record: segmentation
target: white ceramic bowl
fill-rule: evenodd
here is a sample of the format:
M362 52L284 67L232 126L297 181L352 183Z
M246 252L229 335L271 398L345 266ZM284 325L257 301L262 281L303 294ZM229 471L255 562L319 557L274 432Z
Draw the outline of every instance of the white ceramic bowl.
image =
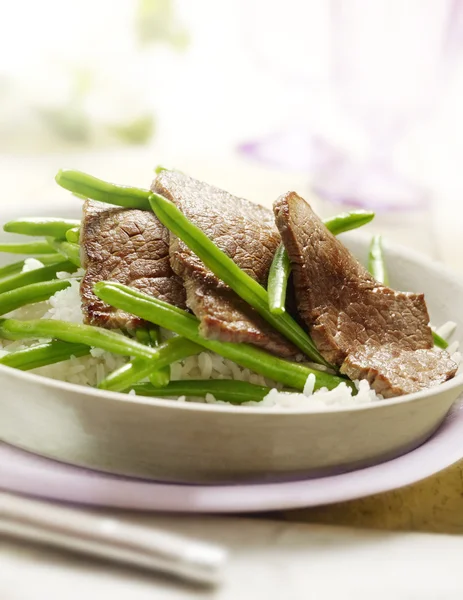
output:
M109 472L166 481L210 483L214 482L278 480L320 475L354 469L381 462L403 454L423 443L438 428L451 406L463 390L463 375L435 388L408 396L359 407L312 412L187 403L177 403L173 400L142 398L107 392L59 382L0 366L0 440L35 453L69 463ZM385 245L392 288L425 292L432 322L438 325L448 320L458 322L457 337L463 333L463 280L448 272L443 266L402 247ZM361 261L366 259L369 236L350 233L343 236L343 240Z

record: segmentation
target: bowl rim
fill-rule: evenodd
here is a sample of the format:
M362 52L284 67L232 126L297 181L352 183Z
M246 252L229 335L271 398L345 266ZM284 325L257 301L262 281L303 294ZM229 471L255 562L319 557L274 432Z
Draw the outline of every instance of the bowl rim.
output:
M322 415L374 410L379 408L392 406L399 404L418 402L425 397L436 396L456 388L463 388L463 371L453 378L437 386L407 395L365 404L336 407L309 409L287 407L283 408L274 407L246 406L227 404L215 404L192 402L178 402L176 399L141 396L99 389L62 381L0 364L0 374L8 375L32 383L36 382L42 385L72 393L78 393L88 397L93 397L120 402L127 402L168 409L220 413L232 413L236 415L269 415L269 418L280 418L284 415ZM463 277L455 273L444 264L421 253L400 244L389 242L385 237L384 242L384 248L395 255L405 257L416 263L425 270L436 272L463 290ZM361 232L350 232L346 234L353 240L357 240L364 243L371 240L371 236Z

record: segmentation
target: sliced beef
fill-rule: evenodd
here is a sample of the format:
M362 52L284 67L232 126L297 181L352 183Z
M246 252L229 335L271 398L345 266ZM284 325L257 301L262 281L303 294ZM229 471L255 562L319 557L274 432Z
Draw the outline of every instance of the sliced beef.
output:
M153 190L174 202L187 218L197 226L242 269L262 285L266 286L270 266L280 239L271 211L205 183L193 179L179 172L162 171L153 184ZM205 337L225 341L250 343L264 348L273 353L286 357L294 356L298 353L296 348L270 327L258 313L243 301L227 286L217 278L181 240L171 234L170 251L172 269L183 279L187 297L187 305L200 320L200 331Z
M377 393L387 397L391 397L414 392L443 383L455 374L456 366L446 351L438 349L424 349L406 350L397 343L393 343L380 346L372 345L361 346L347 356L341 367L341 372L353 380L366 379L373 385Z
M274 204L276 222L292 264L295 292L300 315L309 328L313 340L322 355L352 379L366 378L377 392L387 397L413 392L442 382L454 376L457 368L446 352L434 350L427 308L422 294L397 292L378 283L336 237L332 235L304 200L293 192L280 197Z
M122 328L131 329L140 326L144 321L123 311L112 307L101 300L93 293L93 287L96 282L107 280L119 282L144 292L179 307L185 308L185 292L180 278L174 274L170 266L169 255L169 233L152 212L139 210L116 208L99 202L89 200L84 203L81 236L82 260L86 273L81 284L81 296L85 322L91 324L109 328Z

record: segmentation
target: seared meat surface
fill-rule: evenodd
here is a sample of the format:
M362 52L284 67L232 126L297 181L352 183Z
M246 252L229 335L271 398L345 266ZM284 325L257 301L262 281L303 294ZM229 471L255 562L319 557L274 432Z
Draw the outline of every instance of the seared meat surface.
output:
M110 328L136 328L143 324L142 320L103 302L93 292L93 287L96 282L107 280L114 281L127 285L179 307L185 308L185 293L181 280L171 269L169 259L169 233L152 212L132 209L121 209L88 199L84 204L81 234L82 262L86 272L81 284L82 305L85 323Z
M262 285L266 286L271 263L280 239L271 211L212 186L193 179L179 172L163 171L156 178L152 189L175 203L188 219L197 226L242 269ZM243 301L227 286L216 278L181 240L171 234L170 245L170 255L172 270L182 278L186 291L188 306L201 321L200 330L205 337L225 341L250 343L264 348L273 353L286 357L295 356L298 352L296 348L268 325L257 312Z
M445 351L434 350L427 308L422 294L397 292L378 283L338 240L330 233L304 200L293 192L282 196L273 204L276 222L292 264L295 292L300 315L309 328L313 340L322 355L352 379L366 378L377 392L386 397L409 393L433 386L455 376L456 366Z
M427 349L405 350L397 343L395 344L386 344L380 347L373 345L360 346L357 350L348 355L341 367L341 372L353 380L366 379L374 386L376 392L386 397L392 397L407 393L416 392L442 383L454 375L457 367L446 351L438 349Z

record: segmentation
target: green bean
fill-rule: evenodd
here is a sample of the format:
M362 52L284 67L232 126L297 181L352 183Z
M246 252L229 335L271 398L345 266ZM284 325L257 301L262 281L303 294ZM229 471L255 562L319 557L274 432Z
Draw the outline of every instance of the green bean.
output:
M36 256L26 257L29 258L33 258L39 261L45 266L54 264L65 261L65 257L62 254L58 253L54 253L52 254L47 254Z
M43 319L26 321L20 321L12 319L0 319L0 337L12 340L51 338L73 343L80 343L90 346L100 348L106 351L125 356L134 356L145 359L155 359L158 355L156 350L140 344L134 340L117 333L97 327L66 322L64 321Z
M76 266L67 260L62 262L21 273L11 276L0 281L0 293L2 293L31 284L47 281L55 278L58 272L65 272L72 273L76 271Z
M171 376L171 368L169 364L164 367L151 372L149 378L152 384L158 387L161 387L168 384L170 380ZM151 329L150 334L151 339L154 346L159 346L161 342L159 327L154 329Z
M314 374L316 378L315 388L326 387L331 389L343 382L354 389L353 384L343 378L324 372L312 369L299 363L287 361L249 344L225 342L203 338L199 332L199 322L197 318L187 312L155 298L121 284L110 282L100 282L94 285L94 291L99 298L113 306L126 311L174 332L242 366L295 389L302 390L309 374Z
M276 252L270 269L268 281L269 309L272 314L281 314L285 311L286 293L288 280L291 272L291 266L289 258L283 244L280 244ZM370 222L374 217L375 213L369 211L359 210L339 214L324 221L325 226L335 235L357 228Z
M166 385L169 383L171 375L171 370L170 365L166 365L166 366L155 370L150 373L149 378L151 383L157 387L161 387ZM149 330L149 334L152 346L158 347L162 343L159 327L154 327Z
M390 285L387 271L385 265L382 244L382 239L380 235L374 235L372 238L369 251L369 257L368 268L373 277L380 283L386 286Z
M86 345L75 343L69 343L57 340L52 341L37 345L24 349L12 352L0 358L0 364L25 371L57 363L68 360L73 356L80 357L90 354L90 347Z
M98 388L114 391L122 391L134 384L146 378L154 368L151 361L135 358L120 367L112 372L98 384Z
M171 377L171 373L170 364L160 369L157 369L149 373L149 379L152 384L158 387L163 387L169 383Z
M55 279L53 280L29 284L0 294L0 315L3 315L26 305L32 304L46 300L57 292L65 289L70 286L69 280L61 280Z
M148 329L142 328L138 328L135 332L135 337L138 342L149 346L153 345L152 342Z
M148 377L150 382L157 387L163 387L169 383L171 378L171 370L169 365L161 369L157 369L151 372Z
M347 231L358 228L372 221L375 215L374 212L362 210L355 211L352 211L341 213L333 217L323 220L325 225L333 235L338 235Z
M287 253L282 242L277 249L270 268L268 280L268 286L269 309L272 314L279 315L285 312L286 293L288 281L291 271L291 264Z
M66 240L69 242L79 244L80 240L80 227L73 227L66 232Z
M80 225L80 221L76 220L39 217L34 218L23 218L10 221L4 225L3 230L7 232L33 236L50 236L59 239L64 239L68 230L72 228Z
M80 245L66 241L62 241L56 240L52 238L47 238L48 243L57 251L64 256L77 267L81 267L80 250Z
M159 370L170 365L172 363L202 351L202 347L193 342L181 337L175 337L168 340L153 350L153 357L149 360L134 359L109 375L99 384L98 388L116 391L122 391L134 384L149 376L155 370Z
M149 198L151 191L143 189L118 185L109 183L79 171L71 170L60 170L55 177L56 182L62 187L82 197L112 204L127 208L134 208L150 210Z
M135 330L135 337L139 342L152 347L156 347L162 342L160 334L160 330L158 326L149 323L146 327L140 327Z
M246 402L253 401L257 402L262 400L270 392L270 388L241 381L229 380L190 380L188 381L176 381L170 382L166 387L156 387L150 384L145 383L137 384L130 388L135 391L136 395L152 397L168 397L187 396L204 397L208 394L213 394L216 399L238 405Z
M162 342L160 328L157 326L153 327L150 327L148 331L152 345L157 346Z
M137 341L146 345L157 347L160 343L159 327L152 327L148 329L144 328L137 329L135 334ZM165 386L170 380L170 367L168 366L161 369L149 373L150 381L157 386ZM134 371L135 374L136 369Z
M433 331L432 333L434 344L435 346L440 348L442 349L446 349L449 345L447 341L443 338Z
M24 266L24 258L23 260L0 267L0 279L16 274L21 272ZM61 259L62 261L62 256Z
M154 212L163 225L178 237L195 253L212 272L232 289L276 329L286 337L315 362L329 366L305 331L299 326L289 314L273 315L268 308L268 292L246 273L239 268L237 264L216 246L199 228L192 224L174 204L160 195L152 194L150 198L150 203Z
M0 267L0 279L13 275L17 274L21 272L24 266L26 258L19 261ZM60 254L51 254L49 255L44 255L37 257L31 257L43 263L41 264L48 265L58 263L63 261L64 257Z
M6 243L0 244L0 252L16 254L22 254L26 255L37 254L52 254L56 251L45 241L33 241L35 242L17 243Z

